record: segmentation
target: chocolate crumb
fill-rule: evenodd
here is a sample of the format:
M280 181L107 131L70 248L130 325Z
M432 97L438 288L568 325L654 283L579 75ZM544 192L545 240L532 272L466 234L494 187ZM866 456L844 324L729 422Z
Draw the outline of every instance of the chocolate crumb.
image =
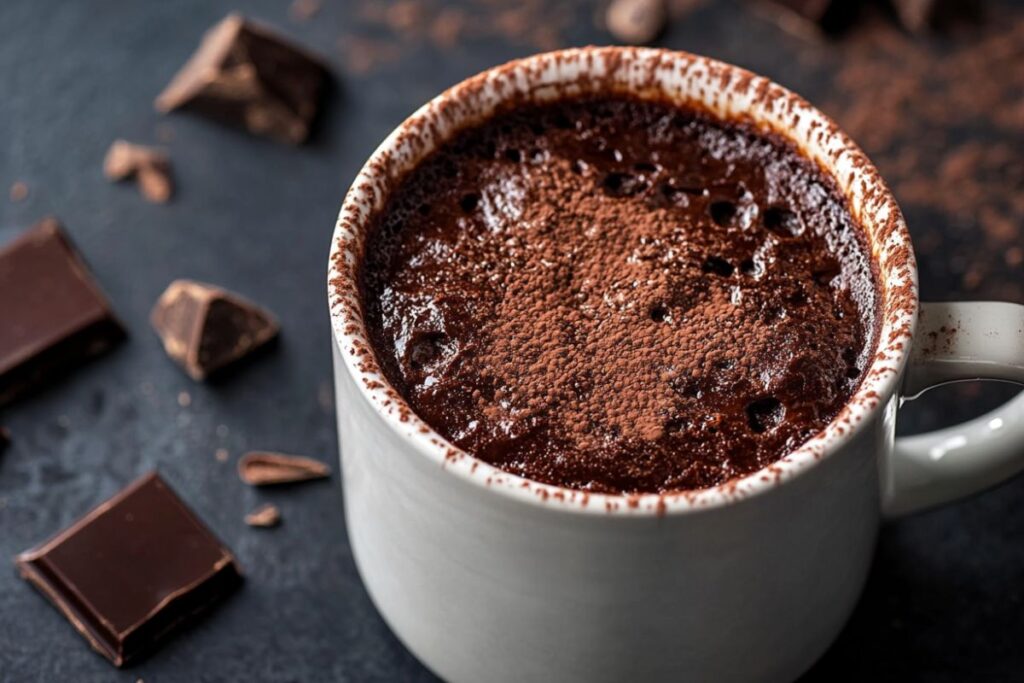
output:
M16 203L22 201L27 198L29 192L27 184L22 181L17 181L11 185L9 193L10 201Z
M321 4L320 0L293 0L289 8L289 16L293 21L300 22L307 21L316 15L321 9Z
M111 181L135 179L142 195L148 200L155 203L167 203L173 194L173 186L170 160L162 150L134 144L123 140L116 140L109 149L104 160L104 174Z
M307 457L268 452L248 452L238 461L238 474L245 483L256 486L292 483L315 479L325 478L330 475L330 469L326 464Z
M668 16L665 0L613 0L608 7L606 14L606 24L609 31L618 41L633 44L647 44L653 42L665 28Z
M280 511L275 505L267 503L259 507L255 510L245 515L244 522L250 526L261 528L270 528L279 525L281 521Z

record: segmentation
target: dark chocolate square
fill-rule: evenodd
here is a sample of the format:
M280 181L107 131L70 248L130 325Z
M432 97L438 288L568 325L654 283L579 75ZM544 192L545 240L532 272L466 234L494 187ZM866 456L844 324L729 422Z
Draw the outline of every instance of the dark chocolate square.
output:
M44 544L15 558L21 575L41 590L97 651L119 666L147 651L171 631L216 602L239 584L241 576L232 553L224 547L155 472L140 478Z
M46 218L0 251L0 392L0 406L7 404L26 392L67 371L89 358L103 353L125 336L123 328L114 315L108 302L56 220Z

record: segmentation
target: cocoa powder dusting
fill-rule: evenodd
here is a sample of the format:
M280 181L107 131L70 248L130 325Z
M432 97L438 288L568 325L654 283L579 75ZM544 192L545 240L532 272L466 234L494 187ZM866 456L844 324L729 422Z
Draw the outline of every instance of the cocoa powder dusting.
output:
M414 169L373 222L361 274L363 306L376 355L385 375L418 415L452 442L500 468L541 482L589 491L630 493L675 491L709 486L755 471L794 449L830 422L854 391L872 351L876 327L876 281L857 228L830 180L781 140L664 104L620 99L587 99L518 108L461 133Z
M912 36L879 19L868 23L815 59L819 66L835 70L833 95L822 107L868 152L910 216L915 243L927 277L929 260L942 261L936 272L940 277L946 269L960 281L958 289L974 295L1024 302L1024 280L1013 269L1021 265L1024 222L1024 127L1024 16L1000 3L992 3L984 24L960 26L960 30L932 41ZM930 293L926 276L924 296L935 296L941 292ZM992 255L998 254L1009 268L1001 267Z

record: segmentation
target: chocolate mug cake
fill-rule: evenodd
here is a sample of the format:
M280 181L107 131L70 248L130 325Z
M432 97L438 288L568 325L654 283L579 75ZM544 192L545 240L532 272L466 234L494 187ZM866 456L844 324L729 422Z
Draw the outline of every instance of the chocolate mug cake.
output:
M832 421L857 388L877 338L878 279L864 237L831 177L783 138L745 123L725 121L666 102L603 95L508 107L483 123L462 129L409 172L372 219L358 280L369 337L384 375L418 415L456 446L506 471L547 484L590 492L655 493L705 488L757 471L798 447Z

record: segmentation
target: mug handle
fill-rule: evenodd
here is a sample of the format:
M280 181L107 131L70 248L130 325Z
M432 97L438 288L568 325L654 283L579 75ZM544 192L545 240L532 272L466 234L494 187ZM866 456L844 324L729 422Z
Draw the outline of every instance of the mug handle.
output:
M984 490L1024 470L1024 397L1023 393L1003 406L974 420L932 432L896 439L889 467L888 483L883 492L883 512L888 518L909 514ZM931 388L950 382L978 379L1006 381L1024 385L1024 305L996 302L959 302L955 303L922 303L901 399L912 400Z

